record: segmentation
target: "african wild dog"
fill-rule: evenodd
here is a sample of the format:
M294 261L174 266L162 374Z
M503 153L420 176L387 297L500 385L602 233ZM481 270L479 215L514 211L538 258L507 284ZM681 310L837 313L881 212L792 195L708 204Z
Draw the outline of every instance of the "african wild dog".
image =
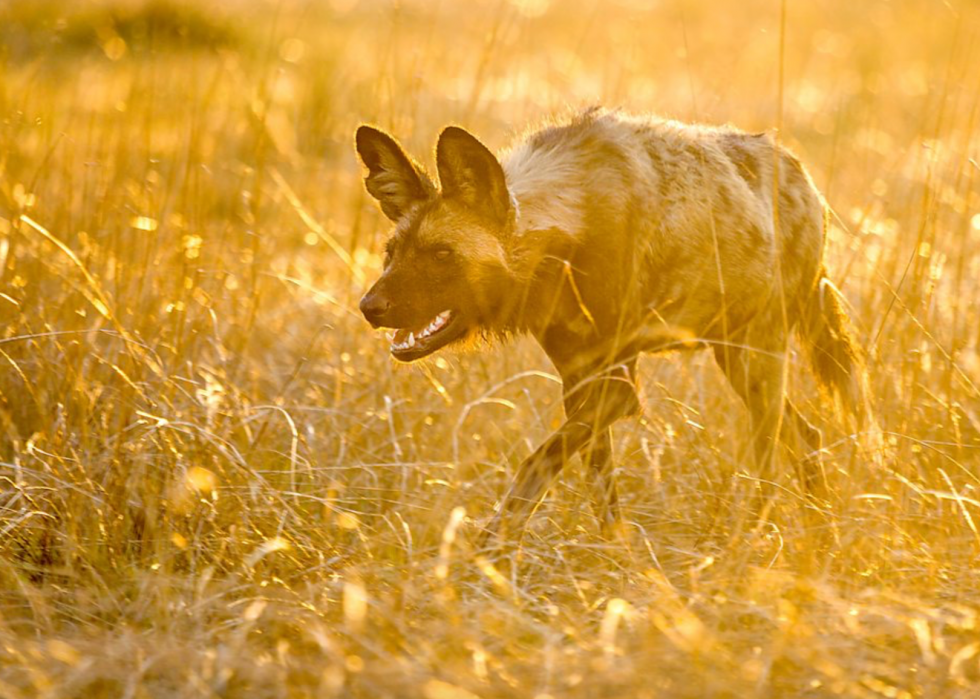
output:
M572 453L580 452L598 480L598 514L606 527L619 519L618 497L611 466L611 423L640 411L634 376L638 353L710 345L719 365L748 407L755 462L763 477L769 476L776 434L800 462L820 449L820 435L783 396L787 343L792 329L798 329L819 380L856 417L864 409L864 375L859 351L847 329L847 316L822 264L826 205L799 161L764 134L750 134L728 127L709 127L593 109L529 134L499 159L467 131L451 125L439 136L436 152L439 188L387 133L365 125L357 129L356 148L367 170L365 186L396 226L386 246L385 271L359 304L371 325L393 329L391 351L396 360L411 362L473 334L531 333L543 347L563 379L566 422L521 465L514 483L499 505L491 532L527 516Z

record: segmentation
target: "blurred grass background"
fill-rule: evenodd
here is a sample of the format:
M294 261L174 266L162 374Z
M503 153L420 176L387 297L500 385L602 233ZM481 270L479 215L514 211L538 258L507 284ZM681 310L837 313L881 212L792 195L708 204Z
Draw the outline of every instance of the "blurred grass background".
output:
M980 689L980 479L980 143L978 137L980 5L973 1L883 0L787 3L784 32L778 2L522 0L475 2L81 0L8 0L0 6L0 697L536 697L974 697ZM592 102L760 131L775 127L810 169L837 213L827 256L871 357L872 384L887 445L876 464L831 423L824 422L834 509L806 514L790 488L762 524L746 508L753 474L737 461L745 413L706 354L644 359L645 419L615 429L630 541L611 545L599 536L577 460L535 516L521 551L493 561L478 557L468 542L521 460L561 418L559 386L543 353L529 341L397 368L355 307L377 270L387 224L363 190L351 134L365 120L388 128L427 163L437 131L453 121L502 148L530 122ZM793 370L794 396L813 420L825 413L804 372Z

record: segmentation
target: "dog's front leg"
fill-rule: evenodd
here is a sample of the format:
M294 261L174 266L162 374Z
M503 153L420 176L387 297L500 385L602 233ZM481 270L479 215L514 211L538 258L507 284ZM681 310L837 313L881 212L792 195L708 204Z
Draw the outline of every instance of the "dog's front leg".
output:
M514 526L523 527L527 517L540 501L555 478L560 472L570 456L576 452L580 446L588 443L593 434L592 426L586 422L569 420L543 444L520 464L515 478L509 490L498 504L497 511L486 532L488 536L496 535L505 540Z
M637 412L639 404L632 382L619 371L614 370L594 380L580 405L553 435L521 463L513 484L498 505L496 514L487 529L487 536L497 535L502 539L506 538L511 530L524 525L529 514L538 504L555 478L572 455L585 447L619 418Z

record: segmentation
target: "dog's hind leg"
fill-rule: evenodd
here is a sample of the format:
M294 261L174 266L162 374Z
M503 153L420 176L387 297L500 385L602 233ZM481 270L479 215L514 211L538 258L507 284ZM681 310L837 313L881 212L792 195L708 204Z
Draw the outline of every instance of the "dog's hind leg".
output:
M780 439L790 452L798 468L799 474L807 493L820 497L827 494L827 483L820 461L820 455L822 448L822 435L820 430L807 421L790 400L785 399L784 416Z
M785 364L786 338L771 338L763 344L753 346L744 335L743 342L715 345L715 357L735 391L748 407L751 444L758 477L764 483L776 480L773 466L777 437L786 418L784 410Z
M742 337L742 342L715 346L715 357L734 389L746 404L750 419L750 433L758 477L765 482L778 482L779 478L773 467L776 456L777 439L787 450L798 468L804 491L817 496L825 492L825 484L819 461L822 438L819 430L808 422L791 402L785 398L786 338L777 334L755 344L748 338Z

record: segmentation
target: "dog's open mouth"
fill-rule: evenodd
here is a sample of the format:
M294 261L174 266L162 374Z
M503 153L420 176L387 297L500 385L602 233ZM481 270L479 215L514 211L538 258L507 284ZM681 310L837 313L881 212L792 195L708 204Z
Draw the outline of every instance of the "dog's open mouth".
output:
M457 320L457 315L449 309L440 313L424 326L416 329L400 328L388 333L388 338L391 343L390 351L395 358L401 361L412 361L425 356L439 349L458 337L462 332L462 324Z

